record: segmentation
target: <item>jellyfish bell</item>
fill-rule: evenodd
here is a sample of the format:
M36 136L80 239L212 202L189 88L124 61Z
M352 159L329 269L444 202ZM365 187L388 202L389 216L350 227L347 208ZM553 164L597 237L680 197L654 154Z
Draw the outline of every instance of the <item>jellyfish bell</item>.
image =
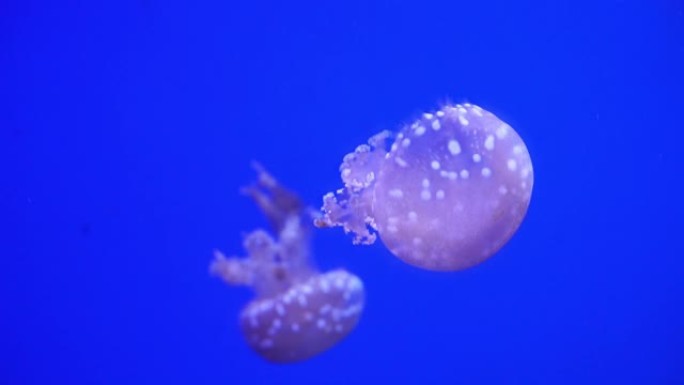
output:
M357 277L343 270L335 270L324 274L316 275L305 281L291 286L288 290L275 296L252 301L240 314L240 325L249 345L260 355L270 361L284 363L300 361L314 356L332 347L352 330L357 323L363 304L363 286Z
M439 271L462 270L478 264L492 256L509 240L520 226L529 205L533 183L532 163L525 143L513 129L493 114L475 105L465 104L444 107L434 113L426 113L410 125L405 126L396 136L388 132L380 133L345 157L340 169L344 187L323 197L323 216L315 221L317 227L342 226L346 232L354 234L354 243L369 244L374 242L377 234L388 249L396 256L414 266Z
M285 189L263 169L257 168L260 177L257 184L244 190L257 204L267 217L278 236L276 240L265 230L256 230L247 235L244 241L244 247L248 254L246 258L227 257L219 251L214 251L214 259L210 266L210 272L230 285L245 285L254 289L256 296L240 313L239 320L242 333L250 347L262 357L274 363L287 363L305 360L325 351L335 345L353 330L358 321L364 306L364 288L360 278L342 269L321 273L313 265L310 254L310 216L295 194Z

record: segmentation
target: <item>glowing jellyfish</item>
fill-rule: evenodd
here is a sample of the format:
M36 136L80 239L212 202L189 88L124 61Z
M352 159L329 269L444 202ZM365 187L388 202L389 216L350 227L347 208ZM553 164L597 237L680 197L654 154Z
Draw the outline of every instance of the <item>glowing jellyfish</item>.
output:
M243 309L239 318L242 332L250 347L267 360L279 363L295 362L309 358L330 348L347 335L357 324L364 305L364 289L361 280L354 275L342 269L321 274L313 266L310 259L310 230L311 216L296 195L279 185L277 181L257 165L259 178L256 184L244 190L257 204L266 216L277 235L277 240L263 230L255 230L246 236L244 243L248 256L244 258L226 258L220 251L215 251L215 258L209 270L229 284L251 286L256 293L256 298Z
M345 187L324 196L323 217L315 221L318 227L342 226L346 231L355 234L354 243L372 244L378 234L391 253L413 265L432 270L460 270L476 265L493 255L511 238L521 224L529 205L533 184L533 171L529 152L519 135L508 125L491 113L470 103L445 107L434 113L427 113L395 135L387 131L374 135L367 144L359 146L356 151L345 156L340 171Z

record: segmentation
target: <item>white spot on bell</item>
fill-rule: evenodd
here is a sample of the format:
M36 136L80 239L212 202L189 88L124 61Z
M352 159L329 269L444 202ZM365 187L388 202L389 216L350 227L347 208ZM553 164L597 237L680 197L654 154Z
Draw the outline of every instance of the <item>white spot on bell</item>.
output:
M491 176L491 169L487 167L484 167L481 171L483 177L487 177Z
M390 197L397 198L402 198L403 196L403 191L400 189L393 189L388 192L388 193Z
M497 128L496 133L497 138L502 139L506 136L508 132L508 128L506 124L503 124Z
M453 155L456 155L461 153L461 147L458 141L453 139L448 142L448 148L449 152Z
M517 163L515 159L509 159L507 162L507 166L510 171L515 171L517 167Z
M431 166L433 170L439 170L440 168L440 163L438 161L434 160L431 162Z
M494 149L494 143L495 139L493 135L488 135L485 140L484 145L486 149L491 151L492 150Z
M441 127L439 120L434 120L432 123L432 129L436 131L440 129Z
M317 320L317 326L320 330L321 329L325 328L326 324L326 320L321 318Z

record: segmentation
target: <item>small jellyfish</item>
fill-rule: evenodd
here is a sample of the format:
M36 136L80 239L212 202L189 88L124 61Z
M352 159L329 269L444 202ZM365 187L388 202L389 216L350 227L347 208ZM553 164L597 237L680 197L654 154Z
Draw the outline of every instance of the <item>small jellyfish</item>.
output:
M490 112L471 104L447 106L434 113L427 113L395 135L388 131L379 133L345 157L340 167L344 187L323 197L323 216L315 221L317 227L342 226L346 232L353 233L355 244L372 244L378 234L385 245L394 255L412 265L430 270L449 271L466 269L482 262L498 251L518 229L528 209L533 185L532 163L525 143L513 129Z
M256 230L248 234L244 241L247 258L227 258L219 251L214 252L214 258L209 271L231 285L247 285L254 289L256 296L241 312L239 318L241 330L249 346L266 360L277 363L289 363L307 359L330 348L346 336L356 326L364 306L364 288L361 280L353 274L341 269L321 274L313 265L311 259L310 225L312 212L305 208L295 194L284 188L262 168L256 165L259 178L256 184L244 189L245 193L253 199L268 219L277 236L277 240L264 230Z

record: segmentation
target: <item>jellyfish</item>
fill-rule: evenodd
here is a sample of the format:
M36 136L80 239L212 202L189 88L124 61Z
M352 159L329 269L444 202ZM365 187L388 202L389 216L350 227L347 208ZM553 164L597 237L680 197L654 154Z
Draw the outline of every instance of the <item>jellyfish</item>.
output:
M314 221L317 227L341 227L352 236L355 244L373 244L378 236L392 254L411 265L434 271L454 271L472 267L488 259L507 243L520 226L529 206L533 184L532 162L526 145L514 129L493 114L475 105L467 104L447 105L433 113L426 113L412 123L405 126L396 135L386 130L371 137L368 142L344 157L340 170L344 187L323 196L322 216Z
M233 257L227 258L222 252L215 250L210 272L230 285L247 285L255 291L256 297L240 313L239 322L242 333L250 347L263 358L274 363L289 363L307 359L327 350L339 342L355 328L364 307L364 286L360 279L342 268L321 274L314 265L311 254L311 227L313 211L306 208L295 194L283 187L259 165L255 165L259 181L243 190L257 205L267 218L277 238L260 228L246 235L243 246L247 254L247 258Z

